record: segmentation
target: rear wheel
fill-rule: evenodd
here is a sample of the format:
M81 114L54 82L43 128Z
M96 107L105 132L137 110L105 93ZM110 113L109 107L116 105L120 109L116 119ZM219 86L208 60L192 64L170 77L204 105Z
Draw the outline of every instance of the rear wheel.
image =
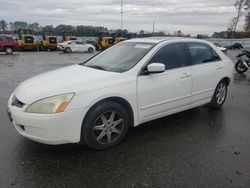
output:
M248 69L244 64L243 60L241 59L239 59L235 65L235 69L238 73L242 74L246 72Z
M226 99L227 95L227 85L226 81L222 80L217 86L215 90L214 94L210 103L211 108L216 109L222 108L221 107L224 103Z
M89 147L93 149L100 150L107 149L116 145L122 141L126 134L129 126L129 116L125 108L118 103L110 101L106 101L99 104L94 107L90 111L87 115L83 123L82 128L82 139Z
M89 53L93 53L94 49L91 47L89 47L88 50Z
M6 55L13 54L13 49L10 47L6 47L5 49L5 53L8 54Z
M72 51L68 46L65 50L65 53L71 53Z

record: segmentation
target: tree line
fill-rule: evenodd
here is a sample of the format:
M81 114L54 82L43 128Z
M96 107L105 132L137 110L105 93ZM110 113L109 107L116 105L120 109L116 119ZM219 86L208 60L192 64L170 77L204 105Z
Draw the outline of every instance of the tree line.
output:
M42 35L67 35L82 36L95 37L99 35L101 33L105 33L110 32L106 27L98 26L91 26L79 25L75 26L62 24L58 25L55 27L52 25L41 26L38 22L30 23L29 23L22 21L8 22L4 20L0 20L0 34L20 34L19 31L25 31L29 33L27 34ZM119 34L125 35L129 32L126 30L118 30L120 29L111 32L113 32Z

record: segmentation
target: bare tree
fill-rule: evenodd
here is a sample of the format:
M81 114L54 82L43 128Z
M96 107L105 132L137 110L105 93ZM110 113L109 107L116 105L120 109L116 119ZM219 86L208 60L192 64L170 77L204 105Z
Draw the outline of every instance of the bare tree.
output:
M235 6L237 15L234 19L235 20L232 32L234 32L231 34L234 34L235 30L236 32L237 26L241 17L243 16L244 12L244 11L247 7L248 0L236 0L235 4L233 5Z
M245 16L245 23L244 28L245 32L249 32L250 28L250 0L246 0L246 4L245 13L246 11Z
M245 32L249 32L250 28L250 12L248 12L245 16L245 23L244 28Z

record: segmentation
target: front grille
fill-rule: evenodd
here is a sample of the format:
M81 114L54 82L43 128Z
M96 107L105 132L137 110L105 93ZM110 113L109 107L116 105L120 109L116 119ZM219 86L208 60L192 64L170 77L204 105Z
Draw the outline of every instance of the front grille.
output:
M21 108L25 106L26 105L15 97L17 96L13 96L13 97L11 105L14 106Z
M25 43L33 43L34 42L34 38L30 36L26 36L25 39Z
M57 44L57 38L54 37L50 37L49 39L49 43L52 44Z

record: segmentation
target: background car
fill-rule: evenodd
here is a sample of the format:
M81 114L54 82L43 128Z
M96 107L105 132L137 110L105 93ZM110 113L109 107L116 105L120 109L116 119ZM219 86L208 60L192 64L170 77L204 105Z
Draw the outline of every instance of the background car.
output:
M17 41L16 41L10 37L6 36L0 36L0 52L5 52L7 54L13 54L13 52L17 49L18 45Z
M233 45L225 46L224 47L228 49L233 49L231 50L236 49L242 49L243 48L242 44L238 43L234 43Z
M72 41L68 41L61 43L59 43L58 47L60 47L58 48L66 53L77 52L87 52L92 53L96 50L94 46L92 44L88 44L78 40L70 40Z

